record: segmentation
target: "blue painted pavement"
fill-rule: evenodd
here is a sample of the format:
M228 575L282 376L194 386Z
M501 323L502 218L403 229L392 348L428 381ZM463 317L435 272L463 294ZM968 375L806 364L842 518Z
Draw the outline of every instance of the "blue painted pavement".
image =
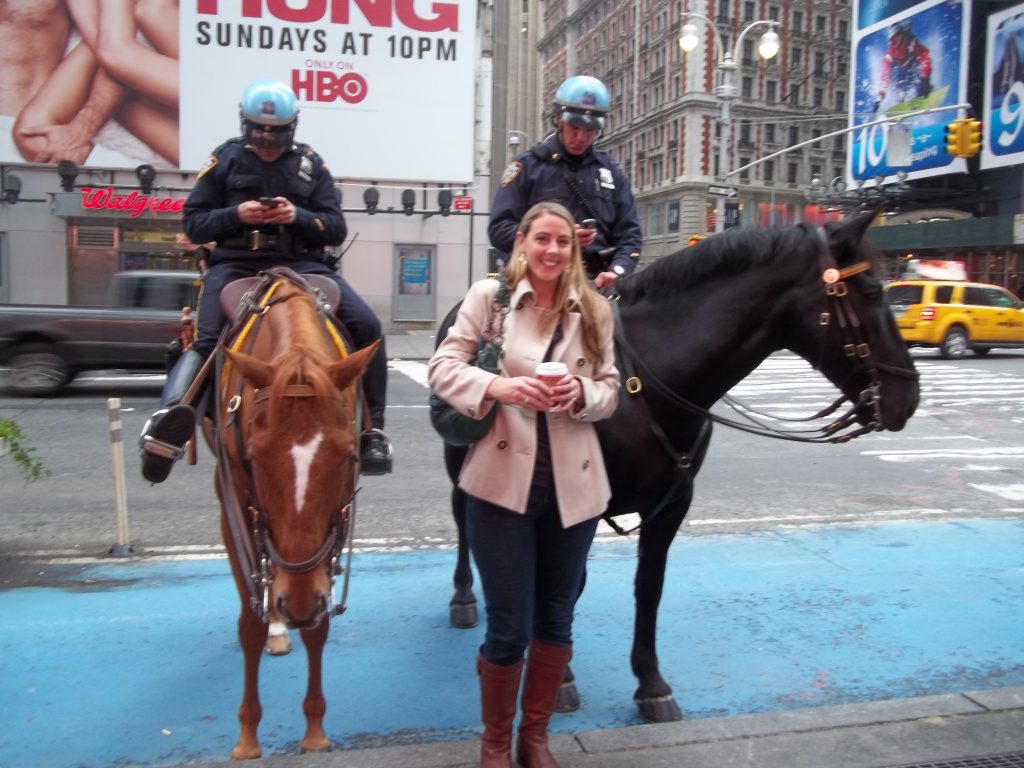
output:
M794 528L742 533L681 536L672 549L659 625L661 667L688 719L1024 685L1024 520L994 519ZM90 566L56 587L17 588L0 593L5 629L0 635L0 765L10 768L96 768L114 765L158 766L225 759L237 735L236 710L241 692L241 656L234 637L238 601L224 560L168 562L139 560ZM453 552L432 551L355 555L348 613L333 622L325 660L328 735L341 747L472 737L478 732L478 699L473 661L483 630L452 630L447 622ZM573 665L584 702L581 712L555 717L553 731L580 731L636 724L629 667L635 539L595 543L576 624L577 642ZM294 753L303 728L301 699L305 684L305 653L264 659L261 672L264 718L260 733L265 755Z

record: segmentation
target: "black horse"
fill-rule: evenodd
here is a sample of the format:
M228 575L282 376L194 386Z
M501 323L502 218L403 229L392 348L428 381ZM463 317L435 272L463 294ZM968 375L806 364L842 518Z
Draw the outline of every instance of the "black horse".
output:
M640 683L634 697L642 718L653 723L682 719L671 689L660 674L656 648L656 624L669 548L690 506L694 480L708 448L713 417L706 411L775 351L790 349L823 373L853 405L846 417L838 417L817 438L786 437L836 443L868 431L902 429L919 402L918 376L889 310L876 269L878 251L862 238L874 211L818 228L804 224L784 229L748 228L729 231L659 260L646 269L619 281L616 361L623 378L622 396L613 418L596 423L613 491L605 519L636 512L641 516L635 589L635 619L631 666ZM469 556L464 535L465 495L455 486L451 498L459 535L459 554L450 609L452 625L466 628L477 623ZM446 469L454 484L468 449L445 446ZM564 711L579 705L570 671L557 706ZM442 340L458 312L455 306L437 331Z

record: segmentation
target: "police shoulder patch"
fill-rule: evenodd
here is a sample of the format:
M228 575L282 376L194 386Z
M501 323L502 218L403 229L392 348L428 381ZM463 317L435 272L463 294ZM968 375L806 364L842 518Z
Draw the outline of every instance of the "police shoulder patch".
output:
M523 168L523 164L518 161L514 161L507 166L502 175L500 183L500 187L505 187L514 182L521 172Z
M217 165L218 161L215 155L211 154L208 161L206 165L197 175L197 180L202 178L206 174L212 170Z

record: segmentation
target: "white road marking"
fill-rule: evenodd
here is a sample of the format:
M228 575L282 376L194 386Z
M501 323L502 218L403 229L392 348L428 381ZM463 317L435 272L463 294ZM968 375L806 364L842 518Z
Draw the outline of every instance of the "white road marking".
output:
M393 359L388 361L388 368L403 374L413 381L424 387L428 387L427 378L427 364L423 362L419 361Z
M1005 499L1012 501L1024 501L1024 484L1006 484L1002 485L988 484L979 484L969 483L970 486L978 490L990 493Z

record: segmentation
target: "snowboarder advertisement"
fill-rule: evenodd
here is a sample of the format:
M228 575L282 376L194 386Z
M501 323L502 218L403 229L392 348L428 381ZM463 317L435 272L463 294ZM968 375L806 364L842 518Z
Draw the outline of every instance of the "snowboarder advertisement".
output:
M971 0L931 0L904 10L901 2L899 15L879 18L874 24L854 33L854 64L852 72L853 109L849 123L853 127L888 116L893 117L921 110L962 103L966 96L967 51L964 42L968 34ZM848 177L853 182L892 176L903 170L909 179L963 171L965 161L950 156L945 150L945 126L959 115L954 110L909 118L910 136L910 166L896 165L887 154L888 135L894 126L886 124L851 132Z

